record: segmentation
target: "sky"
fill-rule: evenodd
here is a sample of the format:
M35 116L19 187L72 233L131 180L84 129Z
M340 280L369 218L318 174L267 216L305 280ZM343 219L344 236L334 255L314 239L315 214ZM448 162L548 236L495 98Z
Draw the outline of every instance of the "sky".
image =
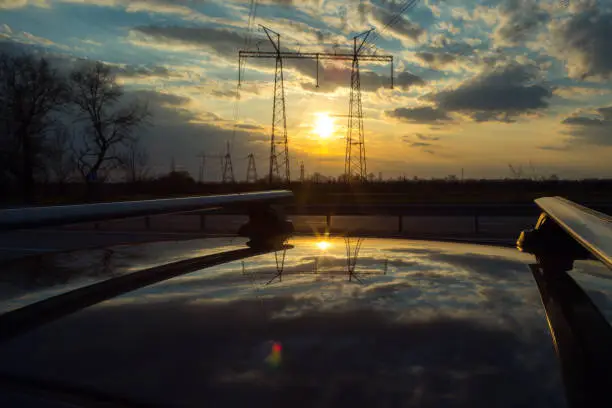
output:
M612 172L612 90L612 0L422 0L397 18L405 0L258 0L254 18L249 20L250 0L0 0L0 52L34 52L47 57L63 70L77 64L81 59L98 60L111 65L128 98L140 98L152 111L151 124L138 131L149 155L153 174L168 172L172 161L197 177L202 153L208 155L204 179L219 180L221 155L229 141L237 180L246 178L247 156L253 153L260 177L266 175L270 145L275 67L271 59L247 59L242 82L238 90L238 50L273 50L260 24L280 33L282 51L350 53L354 36L372 27L376 29L361 54L394 56L394 87L390 88L390 65L362 62L360 67L367 164L367 170L386 179L400 176L426 178L465 174L466 178L510 178L509 163L530 175L568 178L609 177ZM301 161L307 174L320 173L337 176L343 173L351 78L350 61L319 61L320 87L315 86L317 60L285 60L284 69L287 121L292 178L298 178Z

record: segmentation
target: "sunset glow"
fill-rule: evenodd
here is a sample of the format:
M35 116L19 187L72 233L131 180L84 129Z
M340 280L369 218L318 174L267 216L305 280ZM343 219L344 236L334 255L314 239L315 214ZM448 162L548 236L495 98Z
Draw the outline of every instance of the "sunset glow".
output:
M255 155L259 172L269 164L273 119L277 118L275 135L283 133L286 122L291 176L297 179L303 162L306 173L336 178L345 171L345 136L359 125L349 121L351 93L360 95L367 170L384 180L459 177L469 179L514 177L507 164L528 169L539 178L557 175L562 178L607 177L612 171L612 117L610 77L612 73L612 60L605 57L609 51L612 8L609 1L586 1L566 8L555 1L497 1L467 0L463 2L367 0L359 7L345 0L293 1L242 1L152 1L0 0L0 53L45 57L56 71L66 73L85 61L103 61L123 88L123 102L140 101L149 109L148 125L134 131L146 152L150 177L167 174L171 160L197 180L201 172L204 181L221 182L224 170L215 159L202 162L201 152L213 157L223 156L230 141L237 181L246 181L249 154ZM375 28L362 47L358 93L351 60L332 58L284 58L282 73L285 101L275 98L275 78L280 78L274 58L268 58L275 50L276 34L269 38L262 26L269 27L280 36L282 52L316 55L352 52L355 35ZM365 58L371 54L393 56L393 65ZM245 58L238 67L240 51L265 53L261 58Z
M314 133L322 139L327 139L332 136L335 130L335 126L334 119L330 117L327 113L320 113L316 115L314 127Z

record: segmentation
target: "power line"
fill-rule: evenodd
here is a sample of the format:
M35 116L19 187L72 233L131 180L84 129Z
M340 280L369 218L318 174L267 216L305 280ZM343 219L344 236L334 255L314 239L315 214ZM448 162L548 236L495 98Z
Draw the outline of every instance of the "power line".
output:
M375 43L380 39L387 30L399 22L403 16L405 12L415 7L419 0L406 0L404 3L396 13L385 25L381 30L376 33L371 40L370 43L363 51L371 51L376 48L377 48ZM376 50L373 51L376 52Z
M240 83L238 83L236 89L234 105L233 110L233 120L234 124L232 134L231 141L228 147L228 151L232 151L234 144L238 126L238 120L240 116L240 102L241 98L240 93ZM248 50L251 44L253 28L257 10L257 0L251 0L250 3L248 20L247 27L247 32L245 38L245 46ZM243 70L246 70L246 62L243 68Z
M289 171L289 152L286 122L284 86L283 81L283 59L310 59L316 62L316 84L319 85L319 60L339 60L352 62L351 75L351 88L349 108L349 115L346 141L345 170L346 182L363 181L367 175L363 119L359 65L360 61L377 62L386 62L391 64L391 87L393 87L393 55L372 56L359 54L374 28L354 37L352 53L328 53L286 52L281 51L280 40L280 34L263 27L275 51L239 51L239 85L242 80L241 63L243 59L252 58L262 58L275 59L276 62L271 143L269 180L280 179L286 182L290 182Z

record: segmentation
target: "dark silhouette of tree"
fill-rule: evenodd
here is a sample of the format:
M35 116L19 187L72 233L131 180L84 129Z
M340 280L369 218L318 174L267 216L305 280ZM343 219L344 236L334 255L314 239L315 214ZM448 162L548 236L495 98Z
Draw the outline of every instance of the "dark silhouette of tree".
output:
M0 132L2 153L0 157L4 173L12 175L21 184L23 197L26 202L32 202L36 171L44 170L44 148L46 135L57 123L55 113L65 108L68 97L66 84L44 58L37 59L32 56L18 56L0 55Z
M81 144L74 149L75 158L78 170L89 188L94 182L103 182L111 170L115 169L121 165L120 148L128 144L134 140L133 131L142 124L149 115L147 106L137 101L129 103L122 103L123 89L117 82L109 67L100 62L93 64L86 64L71 73L70 78L72 100L77 109L80 120L84 123Z

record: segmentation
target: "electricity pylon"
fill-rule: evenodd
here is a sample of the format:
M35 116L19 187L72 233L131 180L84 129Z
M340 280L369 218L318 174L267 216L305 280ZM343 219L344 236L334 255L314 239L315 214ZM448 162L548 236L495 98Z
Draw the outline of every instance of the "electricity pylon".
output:
M283 59L310 59L316 61L316 86L319 87L319 74L320 60L339 60L352 62L351 77L351 97L349 107L349 125L347 131L347 148L345 164L345 170L347 181L364 180L366 175L365 138L363 124L359 69L359 61L376 62L385 62L391 64L391 88L393 88L393 55L361 55L362 49L372 30L367 31L354 37L353 53L309 53L281 51L280 46L280 34L262 26L275 51L239 51L239 74L238 81L240 86L242 79L242 60L248 58L262 58L275 59L276 63L273 108L273 122L271 139L269 180L273 182L275 175L287 182L290 182L288 144L283 76ZM272 39L272 35L276 36L276 40Z
M203 184L205 175L206 157L207 157L205 153L200 153L200 154L196 156L201 159L201 162L199 168L199 173L198 182Z
M351 71L351 86L349 108L349 114L346 141L345 164L345 177L347 182L360 181L364 181L367 176L367 166L365 144L365 137L363 121L360 75L359 65L360 51L373 29L354 37L353 57Z
M199 178L200 182L204 182L206 174L206 166L207 162L206 159L219 159L221 173L221 182L224 183L235 182L233 167L229 142L227 142L226 147L227 150L225 154L215 155L208 155L204 153L200 153L197 157L201 159L201 162L199 172Z
M223 169L222 176L222 182L227 183L229 182L234 183L235 181L232 162L229 140L226 145L227 147L226 153L222 160L222 165Z
M274 91L272 127L271 141L269 183L272 183L274 177L288 183L290 182L290 165L287 128L286 119L286 107L284 87L283 66L283 61L280 52L280 34L274 33L277 37L277 41L275 48L277 53L276 62ZM266 33L273 45L275 44L266 28Z
M246 182L249 183L256 183L258 179L258 178L255 159L254 155L252 153L248 155L248 162L246 178Z

